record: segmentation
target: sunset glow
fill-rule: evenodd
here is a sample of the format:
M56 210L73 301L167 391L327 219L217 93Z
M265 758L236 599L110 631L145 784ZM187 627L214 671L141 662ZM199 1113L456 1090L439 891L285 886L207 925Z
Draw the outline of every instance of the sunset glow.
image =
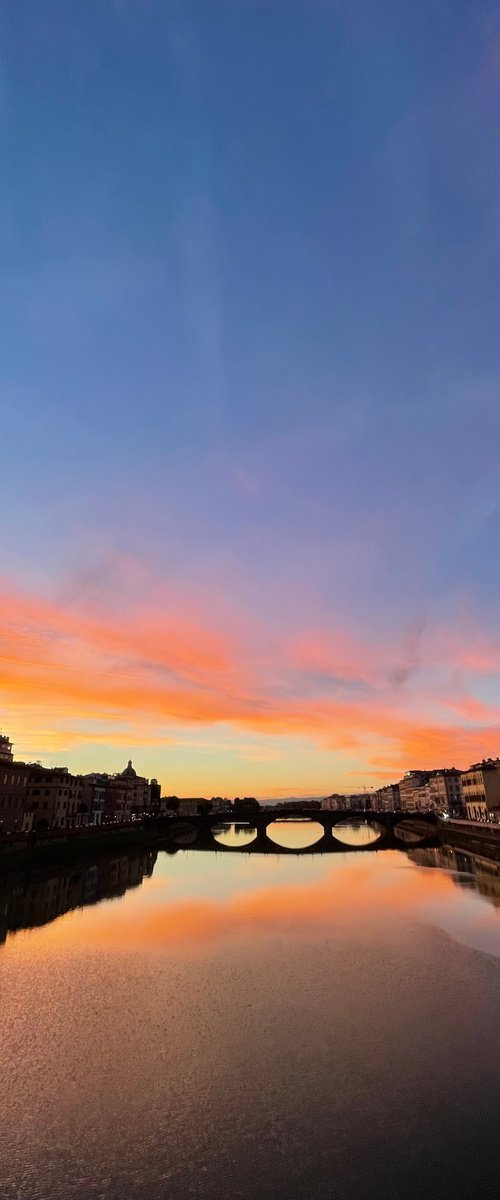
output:
M500 504L497 453L500 416L496 313L498 306L496 172L498 89L494 81L500 36L499 19L429 13L428 20L344 4L290 10L284 47L280 21L268 6L147 6L131 3L96 6L95 21L55 3L52 24L33 11L26 28L8 3L5 73L13 151L4 180L8 251L2 365L2 551L0 565L0 725L11 735L17 755L78 770L119 770L131 754L140 772L178 794L315 794L377 786L410 768L461 765L500 751L500 639L496 542ZM13 114L37 113L29 150Z
M0 346L0 1193L21 1200L358 1200L487 1199L499 1172L497 1027L500 1004L500 0L0 0L0 60Z
M110 769L119 764L129 746L151 774L159 774L168 790L197 793L204 779L207 790L253 789L258 793L326 789L334 782L347 788L397 776L409 763L418 766L452 763L463 766L495 742L500 724L500 708L488 699L488 685L500 667L500 656L491 634L479 634L477 620L468 633L464 619L445 629L429 620L412 648L405 629L369 641L365 631L356 634L354 625L304 632L299 628L277 629L262 613L233 612L225 594L211 596L205 610L199 595L196 606L143 573L144 598L133 595L118 563L97 596L68 596L69 582L51 600L3 581L0 597L2 673L2 709L21 756L63 759L76 769L93 758Z

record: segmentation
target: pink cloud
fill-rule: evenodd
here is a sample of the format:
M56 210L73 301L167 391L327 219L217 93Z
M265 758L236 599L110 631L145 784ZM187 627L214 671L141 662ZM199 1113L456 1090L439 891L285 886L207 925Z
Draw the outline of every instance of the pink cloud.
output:
M463 643L456 630L421 629L418 623L387 641L358 637L350 628L298 630L291 642L277 640L264 625L228 617L226 607L211 603L209 619L178 594L146 589L147 602L138 603L144 588L114 604L106 593L97 606L96 597L70 595L55 601L21 592L4 582L0 592L0 694L6 709L25 714L43 712L55 731L69 720L85 720L116 731L133 716L143 725L143 736L148 739L150 727L213 725L225 723L264 735L312 739L325 748L347 754L371 772L393 777L409 766L464 765L485 753L497 752L500 741L500 710L457 688L451 676L464 656ZM481 638L484 654L474 660L492 665L486 637ZM330 691L321 677L335 676ZM352 693L352 681L364 684L360 692ZM450 710L458 719L449 722Z

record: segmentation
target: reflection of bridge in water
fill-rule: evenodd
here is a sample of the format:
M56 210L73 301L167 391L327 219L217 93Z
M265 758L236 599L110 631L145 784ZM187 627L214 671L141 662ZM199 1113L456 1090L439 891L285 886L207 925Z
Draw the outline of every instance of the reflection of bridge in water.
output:
M436 845L438 837L437 822L435 814L378 813L351 811L304 813L294 811L290 813L260 813L247 818L232 820L216 815L194 817L157 823L164 829L171 847L224 853L293 854L314 854L376 851L388 849L403 850L411 846L426 847ZM293 846L293 826L310 834L310 840ZM359 839L348 840L348 830L359 831ZM288 832L288 843L280 841L279 833ZM366 841L362 837L362 830L366 830Z

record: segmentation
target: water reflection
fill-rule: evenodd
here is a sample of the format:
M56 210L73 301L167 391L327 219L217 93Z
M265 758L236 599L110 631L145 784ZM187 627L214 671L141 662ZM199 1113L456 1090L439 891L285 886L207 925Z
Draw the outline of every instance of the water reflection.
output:
M338 823L334 826L333 833L334 838L346 845L353 846L364 846L372 844L381 838L381 828L372 823L346 821Z
M349 856L350 871L342 858L336 860L343 870L319 874L319 863L332 864L332 858L318 854L314 889L283 889L273 898L272 909L278 919L281 912L323 913L323 906L331 913L336 901L338 884L342 892L342 902L351 904L351 910L367 901L367 887L377 880L377 902L389 903L395 912L409 894L409 879L393 872L387 874L388 864L400 860L419 868L432 868L436 874L436 886L424 885L418 889L413 875L412 890L424 900L441 895L441 878L446 889L450 886L474 893L500 908L500 854L478 855L452 845L439 845L426 848L409 847L403 852L380 852L379 858L387 867L383 874L368 867L369 860L361 854ZM8 933L47 925L66 913L121 896L152 878L158 856L156 851L101 857L96 861L59 869L8 872L0 881L0 943L5 941ZM278 856L280 846L286 850L301 849L316 845L324 830L316 821L288 820L270 825ZM243 848L253 842L258 833L249 823L222 823L213 829L217 842L228 848ZM333 835L352 847L372 844L380 836L377 827L351 822L336 826ZM213 897L208 895L201 920L197 909L190 908L190 933L209 929L212 917ZM251 888L252 900L248 902L239 895L237 908L241 918L246 913L250 921L260 908L259 895ZM174 871L173 856L161 853L162 868L158 883ZM237 859L233 859L234 869L229 878L241 882L249 877L240 875ZM282 864L289 863L290 879L294 879L293 859L283 857ZM253 858L256 878L260 880L259 858ZM197 861L209 863L212 857L201 853ZM180 846L176 853L181 864L183 856ZM264 905L268 906L269 896L264 893ZM168 934L176 936L172 925ZM186 930L184 915L180 924ZM99 918L102 929L106 923Z
M212 833L215 841L224 846L240 849L254 841L257 836L257 829L248 823L232 823L222 823L212 827Z
M397 839L408 846L415 845L422 840L423 830L423 825L409 818L398 823L394 830L394 834ZM429 831L432 837L433 828L429 823Z
M198 835L197 829L191 825L180 823L178 828L176 828L173 837L173 841L176 846L183 847L188 847L196 842Z
M500 907L500 851L498 858L471 853L458 847L446 845L434 848L424 849L415 848L407 851L409 859L418 866L436 868L450 872L457 886L477 892L496 907Z
M66 913L85 906L97 904L100 900L123 896L130 889L139 887L144 879L152 876L157 858L157 851L136 854L130 853L119 856L102 856L99 860L62 869L28 871L9 873L0 882L0 943L5 941L8 933L47 925Z
M197 851L212 852L216 844L224 851L244 851L249 854L273 854L277 852L292 854L343 854L354 851L378 852L382 849L399 849L403 845L433 845L438 839L436 823L419 817L403 822L403 832L398 836L400 817L394 821L381 816L341 818L338 823L328 817L279 816L275 818L261 814L259 818L235 823L222 818L196 823L191 820L176 820L158 828L158 834L165 849L192 848Z
M323 855L244 855L183 851L110 857L63 871L10 873L0 885L1 932L16 931L1 948L0 1038L2 1046L0 1170L2 1196L27 1200L184 1200L188 1197L290 1200L378 1200L381 1196L467 1200L477 1193L489 1197L500 1160L496 1135L500 1069L496 1053L500 982L499 862L445 846L430 850L415 849Z
M314 820L286 818L282 821L278 819L267 826L267 837L276 845L285 849L303 849L314 846L326 834L323 826Z

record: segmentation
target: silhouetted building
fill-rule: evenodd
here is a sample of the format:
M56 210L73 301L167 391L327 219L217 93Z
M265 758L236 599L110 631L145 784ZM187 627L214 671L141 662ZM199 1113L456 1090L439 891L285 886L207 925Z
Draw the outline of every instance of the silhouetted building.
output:
M0 762L0 831L9 833L21 831L28 798L28 785L30 769L24 764L5 759Z
M88 812L82 799L82 776L73 776L66 767L46 768L36 765L29 765L29 772L27 802L22 828L27 832L52 828L75 828L88 824Z
M105 819L111 821L120 823L130 821L133 815L139 816L150 809L150 784L145 777L138 776L130 759L126 768L120 773L107 777L105 809Z
M161 805L161 785L154 777L150 782L150 807L151 811L159 812Z
M177 811L178 815L185 817L202 815L211 811L211 803L207 798L199 797L179 798Z
M10 740L6 735L0 734L0 763L11 761L13 761L13 757L12 744Z
M319 800L302 800L300 798L284 801L274 806L278 809L286 811L319 811L322 806L322 802Z
M230 814L234 808L231 800L217 796L211 798L211 812L217 814Z
M235 797L233 805L233 810L235 814L240 815L244 814L248 815L257 814L260 810L260 804L255 797Z
M82 802L84 809L88 816L88 824L91 826L101 825L104 819L108 778L105 774L97 773L91 773L82 777Z

